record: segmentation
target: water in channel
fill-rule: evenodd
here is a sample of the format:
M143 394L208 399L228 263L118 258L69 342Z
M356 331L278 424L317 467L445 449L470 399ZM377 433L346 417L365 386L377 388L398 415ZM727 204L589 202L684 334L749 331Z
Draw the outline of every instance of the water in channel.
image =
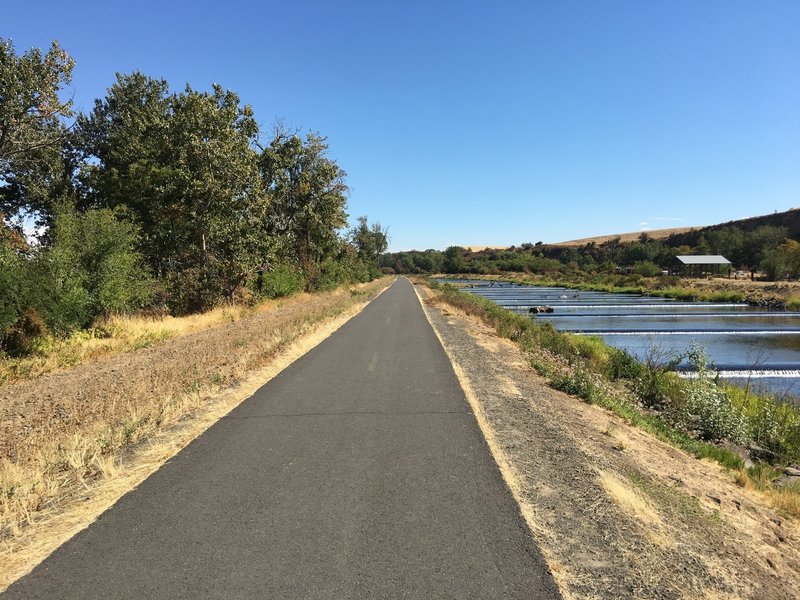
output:
M539 322L549 322L559 330L600 337L609 344L624 349L641 360L659 358L665 361L685 353L694 345L702 347L722 378L739 385L748 385L755 391L769 392L788 402L800 403L800 313L779 311L754 307L740 303L692 302L630 294L619 294L577 290L558 287L535 287L506 283L464 279L451 279L446 281L462 286L465 291L482 296L509 310L527 315ZM528 309L542 306L552 306L553 313L530 314ZM685 361L678 368L688 368Z

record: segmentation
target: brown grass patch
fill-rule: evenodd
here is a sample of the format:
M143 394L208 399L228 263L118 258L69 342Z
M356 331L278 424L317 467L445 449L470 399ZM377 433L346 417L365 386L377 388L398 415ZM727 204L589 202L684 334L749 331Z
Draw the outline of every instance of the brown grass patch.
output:
M644 528L644 535L651 541L661 546L667 546L673 543L666 533L663 520L651 502L646 498L642 492L614 472L597 469L598 480L605 491L620 508L641 523Z
M90 330L77 332L65 339L49 338L40 341L36 352L30 356L0 360L0 385L14 383L35 378L60 369L69 368L104 357L147 347L167 339L196 332L216 326L235 322L257 314L277 310L287 302L292 303L303 298L312 298L311 294L300 294L290 299L266 300L255 306L244 306L234 305L217 307L206 312L181 317L163 316L116 315L97 321Z

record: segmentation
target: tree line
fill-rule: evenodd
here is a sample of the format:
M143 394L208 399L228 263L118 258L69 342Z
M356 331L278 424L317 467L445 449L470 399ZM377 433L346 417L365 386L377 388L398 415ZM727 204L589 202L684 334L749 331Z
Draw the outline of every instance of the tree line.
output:
M644 233L635 242L622 242L617 238L600 244L591 242L581 246L564 246L528 243L502 250L489 250L470 252L462 247L452 246L443 251L433 249L385 254L380 263L384 271L400 273L450 273L497 274L505 272L524 272L548 275L604 274L631 273L643 276L656 276L677 266L676 255L720 254L729 259L735 269L754 273L767 280L800 277L800 209L699 229L657 240Z
M242 103L238 95L215 84L208 90L172 90L167 81L137 72L116 75L114 83L86 114L76 112L67 92L75 62L55 41L46 53L34 48L18 55L11 41L0 38L0 351L24 352L24 342L46 331L61 335L89 325L98 317L116 312L158 310L177 315L204 310L222 302L246 301L372 279L378 275L378 257L388 248L387 230L363 217L347 232L347 173L329 155L327 140L316 132L303 135L279 125L265 139L251 107Z

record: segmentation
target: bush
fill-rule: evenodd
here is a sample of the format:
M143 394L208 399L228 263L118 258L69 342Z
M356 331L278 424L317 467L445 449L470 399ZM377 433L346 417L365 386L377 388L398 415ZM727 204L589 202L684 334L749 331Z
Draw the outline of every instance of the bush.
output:
M726 386L726 391L734 404L744 415L747 420L749 428L749 434L754 443L768 451L776 460L783 462L791 462L800 460L800 410L795 406L781 402L773 397L751 394L748 390L734 386Z
M94 318L112 313L135 310L144 306L150 298L150 281L140 255L134 248L138 238L136 228L129 223L119 220L111 210L91 210L83 214L63 208L56 216L51 230L52 244L26 262L32 284L26 302L41 314L52 332L63 335L90 324Z
M554 388L570 395L576 396L590 403L595 402L602 393L592 380L589 374L582 368L576 367L572 374L562 374L555 377L550 381L550 385Z
M682 402L671 411L670 416L678 424L685 429L698 431L701 438L714 441L727 440L736 443L743 443L748 437L748 425L742 411L734 407L730 397L711 377L704 351L696 347L688 353L689 362L696 368L696 377L684 382L682 393Z
M50 265L54 270L52 277L69 282L66 288L79 287L85 291L88 312L91 317L141 308L149 299L149 277L143 265L142 257L135 249L138 238L138 230L132 224L118 219L111 210L89 210L83 214L64 209L56 215L53 227L53 244L47 253Z
M646 277L653 277L661 274L661 268L653 262L647 261L642 261L634 264L634 272L639 275Z
M639 361L626 351L618 348L610 348L610 359L608 367L608 375L613 380L629 380L633 381L641 377L645 369Z
M25 274L22 268L23 260L13 249L0 246L0 336L17 322L21 314L20 304L26 294L26 287Z
M567 339L574 351L575 358L581 358L592 371L606 375L610 372L612 360L611 355L612 350L600 337L594 336L583 336L571 334L567 334Z
M747 436L747 426L743 415L733 407L727 394L714 383L703 376L699 376L688 384L684 389L685 401L676 416L681 425L688 429L698 429L701 438L714 441L729 440L735 443L741 443L745 441Z
M632 389L643 405L652 408L663 409L668 407L674 411L677 406L682 404L682 383L675 374L663 368L650 367L642 365L637 376L630 381Z
M170 271L163 282L164 299L169 309L170 313L177 316L190 314L212 308L220 299L223 295L223 291L213 284L218 280L213 277L209 277L207 272L201 266L192 266L179 270Z
M47 328L43 319L37 314L35 310L29 308L25 310L13 326L6 329L0 340L3 350L8 354L15 357L31 353L35 347L36 341L47 333Z
M287 296L300 291L304 288L305 282L302 274L290 265L286 264L278 264L270 271L263 273L257 281L256 285L258 289L259 294L269 298L275 298Z
M46 330L58 335L66 335L75 330L89 325L96 316L138 309L145 305L150 296L149 280L140 256L134 249L137 238L136 227L117 219L110 210L95 210L82 214L69 210L61 210L56 216L49 232L50 245L23 253L0 249L0 337L5 338L3 345L18 354L31 350L34 337ZM36 325L41 319L43 326Z
M654 288L658 289L669 288L674 288L680 285L681 280L679 276L675 275L662 275L657 278Z

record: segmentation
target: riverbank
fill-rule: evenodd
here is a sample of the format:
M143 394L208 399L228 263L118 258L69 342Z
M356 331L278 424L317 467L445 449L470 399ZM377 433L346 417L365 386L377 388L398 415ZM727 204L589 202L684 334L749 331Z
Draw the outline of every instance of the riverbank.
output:
M464 274L460 276L489 281L500 281L526 285L548 287L563 287L588 291L599 291L613 293L639 294L690 301L731 302L741 302L756 306L768 307L780 310L800 311L800 282L767 282L721 278L703 279L681 278L674 276L665 276L648 278L635 275L591 275L583 274L567 277L556 277L525 273L505 273L501 275L482 275ZM434 277L454 277L454 275L438 275Z
M450 293L419 287L426 311L452 361L497 462L551 568L565 598L794 598L800 596L800 529L768 503L763 494L736 484L737 471L730 471L709 460L697 460L609 409L553 389L531 365L564 364L560 357L540 345L531 345L521 320L501 318L506 312L465 293Z
M536 323L527 317L504 309L487 299L461 291L457 287L430 282L442 300L484 320L502 336L512 339L525 351L535 353L530 365L548 379L551 386L613 411L635 425L699 458L709 458L736 472L742 484L761 488L776 506L795 517L800 517L800 479L795 471L800 461L800 407L780 403L772 397L737 391L717 385L712 373L706 369L702 354L695 357L698 377L685 380L665 367L640 363L625 352L606 344L599 338L560 332L548 324ZM786 484L776 489L773 480Z

